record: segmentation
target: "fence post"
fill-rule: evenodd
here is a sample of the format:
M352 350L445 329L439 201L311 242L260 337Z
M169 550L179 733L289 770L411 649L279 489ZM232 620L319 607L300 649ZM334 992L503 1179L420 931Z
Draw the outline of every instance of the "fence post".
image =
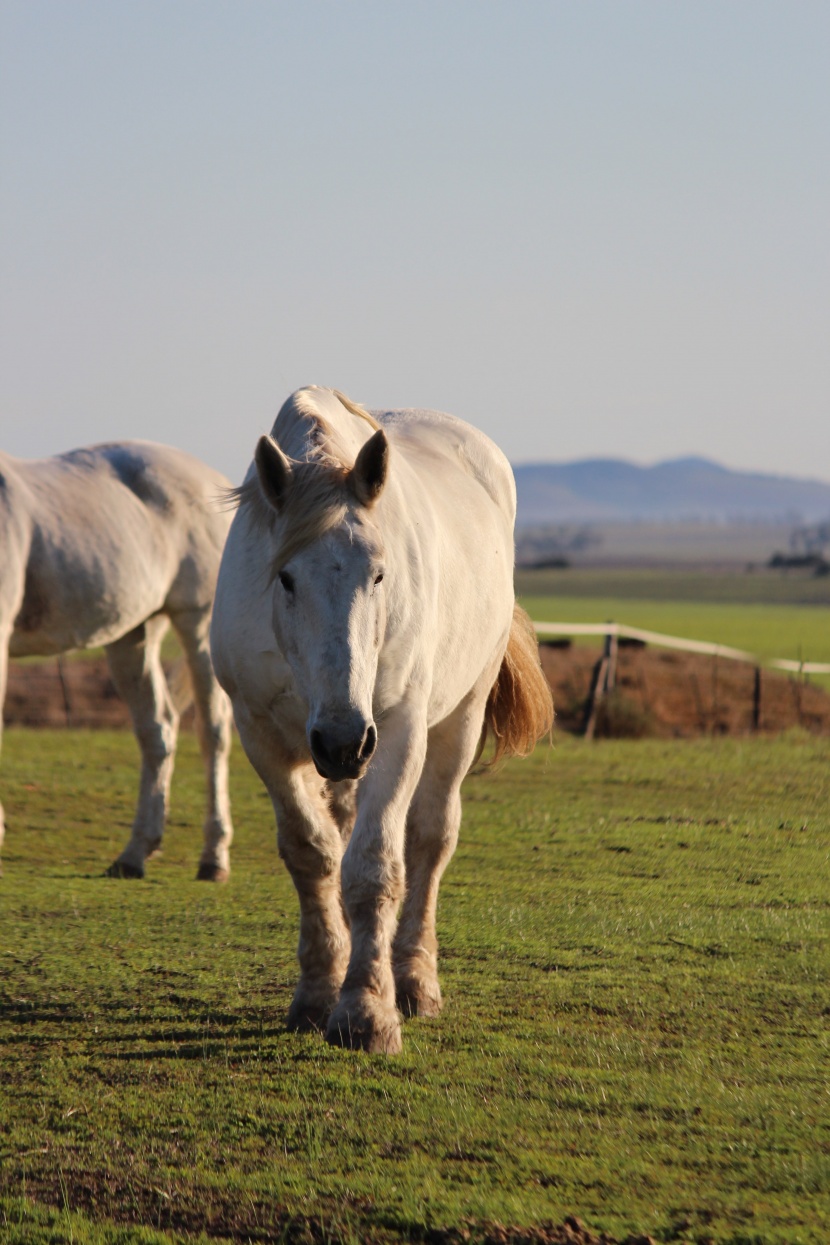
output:
M608 632L605 637L603 655L595 665L592 682L586 706L583 734L586 739L592 739L595 732L599 705L607 688L612 654L612 640L614 659L616 659L616 635Z
M606 651L608 658L608 668L605 691L609 692L614 690L616 681L616 675L618 652L618 635L614 632L606 636Z
M57 661L57 670L62 694L65 717L66 727L70 729L72 724L71 715L71 702L68 688L64 673L62 657L58 654Z
M761 666L756 666L754 674L753 708L752 721L752 729L757 732L760 728L761 716L762 681Z

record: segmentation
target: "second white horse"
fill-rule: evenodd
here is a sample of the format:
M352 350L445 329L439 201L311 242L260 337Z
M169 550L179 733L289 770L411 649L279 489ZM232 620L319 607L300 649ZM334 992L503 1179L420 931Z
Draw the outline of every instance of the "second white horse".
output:
M130 841L108 871L115 877L142 877L146 859L160 847L166 817L179 719L159 660L162 639L171 621L180 640L192 681L208 794L198 878L223 881L228 875L232 833L227 780L231 709L213 674L207 639L220 557L230 522L227 506L228 480L182 451L145 442L125 442L82 449L45 460L17 460L0 453L0 714L4 697L8 657L57 654L75 648L104 646L115 686L128 705L142 757L138 803ZM3 836L3 810L0 804L0 844Z

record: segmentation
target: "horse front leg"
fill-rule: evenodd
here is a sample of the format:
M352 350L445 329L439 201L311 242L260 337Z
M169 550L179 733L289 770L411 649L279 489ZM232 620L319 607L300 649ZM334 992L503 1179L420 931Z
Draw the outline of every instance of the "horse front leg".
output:
M461 783L473 761L480 738L486 694L477 691L463 701L450 717L430 731L424 768L409 811L406 833L406 893L393 945L393 961L397 1003L404 1016L434 1017L442 1009L442 996L438 976L438 943L436 931L436 911L441 877L455 850L461 819Z
M298 949L300 976L287 1017L287 1027L301 1031L324 1028L337 999L349 955L349 933L344 919L340 887L340 869L343 851L342 831L331 812L322 781L309 764L298 765L287 754L279 737L266 719L250 716L241 704L236 703L235 716L243 748L270 795L276 815L278 850L290 873L299 898L300 926Z
M160 616L151 619L106 648L110 670L117 690L127 704L142 757L138 802L130 839L125 849L107 871L108 877L143 878L145 860L161 846L168 806L179 720L161 667L160 646L168 625L168 619Z
M191 678L196 711L196 722L207 787L207 804L203 832L203 846L196 879L223 882L228 879L230 872L229 850L233 835L228 789L228 766L231 743L231 708L228 698L216 680L209 652L210 610L196 610L174 615L172 621L183 648Z
M338 1002L329 1020L326 1037L332 1044L390 1054L401 1051L400 1017L396 1007L392 949L398 910L405 887L404 841L407 811L423 767L426 744L426 731L423 715L400 709L386 718L380 727L378 749L359 788L357 819L341 868L343 899L350 925L351 955Z

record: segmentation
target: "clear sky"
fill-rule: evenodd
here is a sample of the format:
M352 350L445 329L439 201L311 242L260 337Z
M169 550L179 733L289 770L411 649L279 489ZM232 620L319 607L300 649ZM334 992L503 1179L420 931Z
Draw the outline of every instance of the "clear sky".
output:
M0 0L0 446L17 456L39 456L105 438L144 437L186 447L238 479L285 396L302 383L332 385L371 406L432 406L462 415L493 435L514 462L618 455L643 463L695 452L735 467L830 478L830 7L825 0L543 0Z

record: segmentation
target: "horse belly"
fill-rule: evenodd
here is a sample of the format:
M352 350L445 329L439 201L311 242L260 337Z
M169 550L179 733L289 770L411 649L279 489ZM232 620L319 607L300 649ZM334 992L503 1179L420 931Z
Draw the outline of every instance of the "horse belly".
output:
M51 655L72 649L104 646L121 637L162 609L171 579L163 555L157 559L143 550L140 556L134 556L129 542L108 548L106 543L91 556L84 556L84 550L34 548L30 554L22 605L16 617L9 650L12 656Z

